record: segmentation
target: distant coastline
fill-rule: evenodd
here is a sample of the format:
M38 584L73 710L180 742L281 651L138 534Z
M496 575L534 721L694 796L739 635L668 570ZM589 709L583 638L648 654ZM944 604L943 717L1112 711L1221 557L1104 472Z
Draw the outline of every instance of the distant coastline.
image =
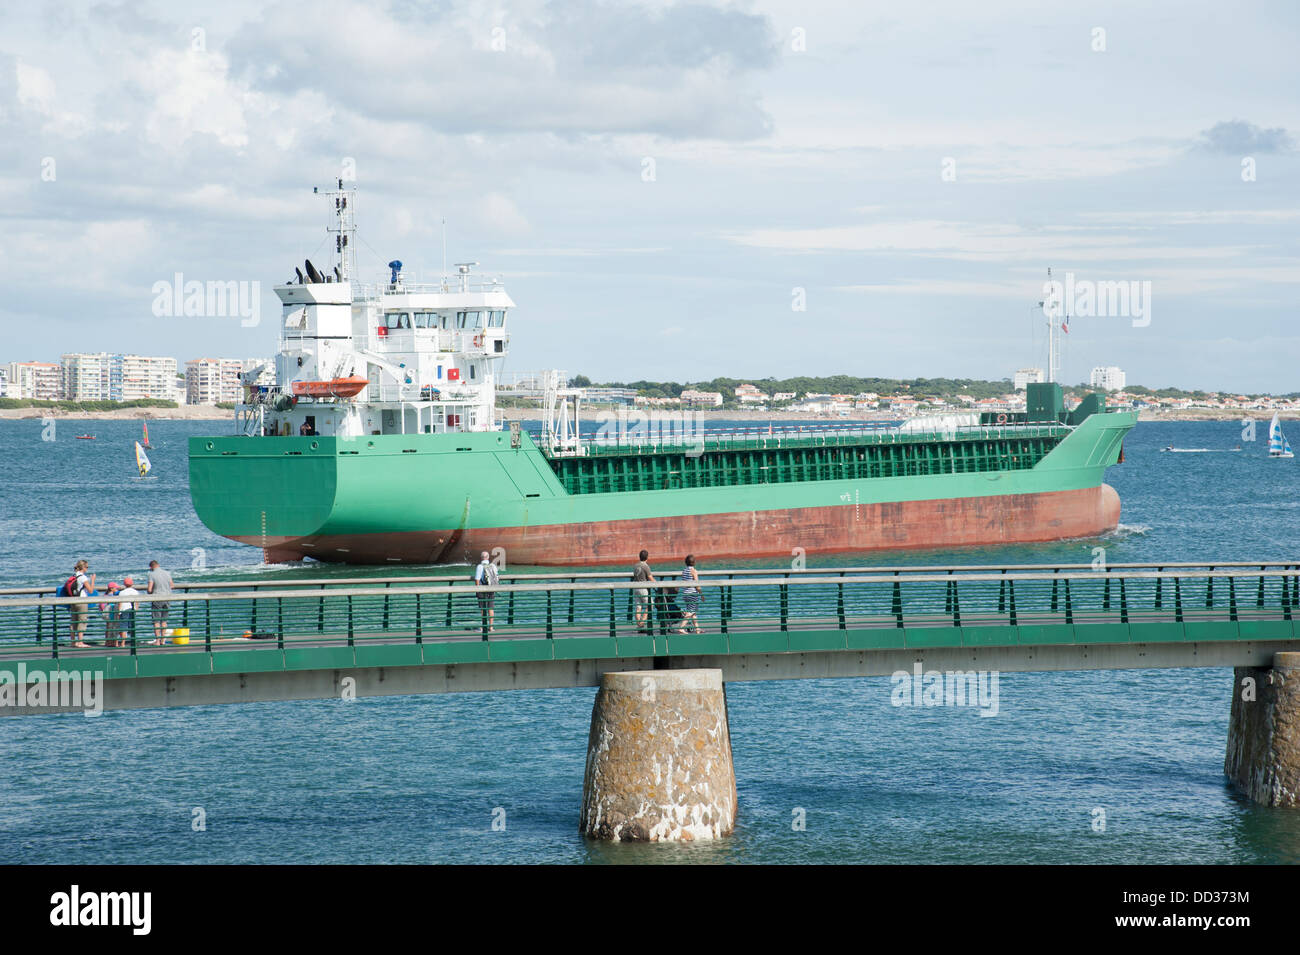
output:
M102 411L77 411L42 408L0 409L0 420L27 420L48 418L78 420L204 420L225 421L234 419L233 411L207 406L182 406L175 408L127 408ZM847 416L789 411L763 412L748 410L714 410L698 411L704 420L731 420L760 422L781 420L826 423L858 423L866 421L904 421L903 417L886 413L853 413ZM1251 416L1240 410L1215 409L1147 410L1139 412L1139 421L1238 421ZM538 420L542 415L542 408L509 408L500 410L505 420ZM612 412L584 410L581 418L585 421L598 422ZM1268 416L1263 412L1256 412L1253 417L1260 419Z
M712 409L689 413L701 415L704 420L731 420L760 422L775 421L807 421L822 424L837 423L858 423L870 421L906 421L905 417L885 412L854 412L846 416L789 411L718 410ZM1239 421L1247 415L1240 411L1223 409L1187 409L1183 410L1141 410L1138 421ZM542 409L509 408L500 410L505 420L538 420L542 414ZM583 421L599 422L618 412L584 409L581 416ZM1257 417L1267 417L1263 412L1256 412ZM629 408L629 416L638 413ZM665 414L676 413L670 409Z
M186 406L172 408L132 407L99 411L75 410L39 407L31 407L0 409L0 420L21 420L50 418L59 419L102 420L130 420L135 419L158 420L233 420L234 414L232 410L202 405Z

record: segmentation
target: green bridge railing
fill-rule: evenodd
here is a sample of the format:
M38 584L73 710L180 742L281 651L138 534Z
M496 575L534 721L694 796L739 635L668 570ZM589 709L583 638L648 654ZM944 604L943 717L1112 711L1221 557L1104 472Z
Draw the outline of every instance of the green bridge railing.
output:
M262 647L278 649L540 641L591 640L591 655L646 654L644 636L667 636L683 629L685 600L675 579L652 583L647 620L637 620L635 585L620 573L515 576L493 590L491 627L481 589L465 583L464 576L371 578L325 581L226 582L170 595L166 626L174 634L155 646L152 605L162 599L147 596L72 598L35 597L11 590L0 596L0 660L176 655ZM698 627L711 638L699 646L732 647L727 641L745 634L841 634L824 646L843 649L902 645L889 633L959 633L959 645L1007 642L1084 642L1101 637L1100 627L1124 628L1125 640L1237 639L1251 635L1293 639L1300 610L1300 568L1293 564L1220 565L1115 565L1102 572L1085 565L1069 567L844 568L797 571L716 571L702 575ZM85 647L72 647L70 623L83 606L86 614ZM844 632L865 633L868 637L844 643ZM132 615L120 612L124 602L136 605ZM806 645L792 639L780 645L790 649Z

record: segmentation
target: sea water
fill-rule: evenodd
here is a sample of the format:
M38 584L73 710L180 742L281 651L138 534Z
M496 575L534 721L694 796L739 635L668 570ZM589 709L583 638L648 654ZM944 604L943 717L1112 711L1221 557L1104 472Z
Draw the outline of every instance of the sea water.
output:
M984 719L975 707L893 707L889 678L740 683L727 686L740 805L735 836L711 845L596 845L579 838L577 823L593 688L217 706L10 719L0 725L0 862L118 863L207 862L1051 862L1055 863L1300 862L1300 813L1252 806L1227 786L1222 770L1231 684L1228 669L1001 673L997 716ZM156 558L180 580L357 573L318 565L265 568L257 551L212 535L195 517L187 491L186 437L228 431L226 422L153 422L152 476L137 477L132 449L138 422L59 420L51 441L41 421L0 421L0 586L58 585L85 556L104 579L143 574ZM1125 442L1125 462L1108 473L1123 502L1122 527L1105 538L1054 544L834 559L807 554L808 566L878 563L1088 563L1101 554L1107 562L1206 560L1295 560L1300 504L1297 461L1267 461L1262 421L1250 443L1237 422L1140 423ZM1223 449L1199 454L1160 453L1169 445ZM680 555L654 555L660 569L677 572Z

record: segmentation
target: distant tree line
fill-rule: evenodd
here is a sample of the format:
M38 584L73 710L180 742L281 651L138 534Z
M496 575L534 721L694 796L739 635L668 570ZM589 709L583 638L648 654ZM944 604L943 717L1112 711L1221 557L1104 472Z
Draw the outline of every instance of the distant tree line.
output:
M809 394L849 394L872 393L884 396L906 395L918 400L935 399L952 399L959 395L968 395L978 400L997 398L1012 391L1012 379L992 380L953 378L933 378L896 379L842 375L819 377L803 376L783 379L767 378L758 379L721 377L706 381L681 383L668 381L593 382L588 376L578 374L569 379L573 387L604 387L633 389L644 397L677 398L686 389L722 393L725 407L736 407L735 388L742 384L752 384L770 398L773 394L792 392L800 399ZM1153 389L1138 385L1128 385L1125 390L1131 394L1165 398L1207 399L1210 393L1202 390L1185 390L1173 387ZM1075 387L1063 386L1065 391L1081 395L1097 390L1083 381ZM1262 394L1245 396L1251 398L1266 397ZM1296 397L1296 393L1276 397Z
M948 398L964 393L977 399L992 398L1008 393L1012 386L1010 379L995 381L938 378L894 379L840 375L821 377L802 376L782 379L770 378L757 379L721 377L705 381L680 383L668 381L593 382L586 375L576 375L569 380L574 387L606 387L635 389L639 395L652 398L678 398L684 389L722 393L725 407L736 406L735 389L742 384L752 384L770 398L777 393L794 393L797 399L812 394L848 394L873 393L884 396L908 395L919 400L930 398Z

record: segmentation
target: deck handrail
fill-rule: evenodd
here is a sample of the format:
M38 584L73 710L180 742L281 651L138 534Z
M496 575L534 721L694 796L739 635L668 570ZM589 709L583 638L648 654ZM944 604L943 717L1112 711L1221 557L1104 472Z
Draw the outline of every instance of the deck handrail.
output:
M23 597L0 601L0 660L86 658L97 652L129 655L220 650L244 640L271 641L275 649L335 644L349 648L384 644L555 639L574 637L626 638L655 633L684 633L686 615L723 635L768 632L955 628L960 640L987 641L990 628L1007 627L1048 643L1075 640L1074 625L1118 625L1117 639L1130 640L1129 626L1158 625L1154 640L1231 640L1268 636L1290 641L1300 639L1300 566L1253 563L1247 567L1207 569L1094 568L1090 565L1049 571L1006 568L960 573L956 566L929 573L768 572L758 575L641 581L617 578L505 583L487 589L460 578L382 586L288 587L270 589L75 597ZM680 608L672 595L697 587L702 599ZM592 653L620 655L614 644L586 645ZM172 605L166 615L149 612L158 602Z
M917 583L985 582L992 583L1045 581L1249 579L1256 582L1260 577L1300 579L1300 567L1293 569L1270 571L1220 570L1191 573L1176 571L1119 572L1094 570L1065 573L985 573L957 577L950 573L915 575L904 578L895 574L847 577L840 574L799 578L776 576L761 578L717 580L703 579L685 584L681 580L580 582L544 584L501 584L490 589L471 583L441 587L410 587L309 589L269 592L246 591L223 593L100 595L84 597L49 597L4 601L3 608L139 603L266 600L292 598L344 597L425 594L434 596L518 593L625 591L636 589L677 590L695 585L703 589L753 588L771 585L805 587L819 585Z
M1086 562L1070 563L1045 563L1003 565L991 564L953 565L896 565L852 567L699 569L700 579L772 576L776 578L799 579L816 574L842 576L853 575L853 579L861 579L863 575L906 575L909 580L925 574L961 575L966 580L970 574L1024 572L1089 570L1089 576L1104 573ZM208 581L200 582L174 582L172 594L157 599L179 598L181 592L245 589L249 592L297 587L327 588L334 592L342 585L358 585L377 588L418 583L440 583L467 579L467 574L401 576ZM1150 568L1175 570L1197 568L1215 569L1252 568L1267 572L1272 568L1300 568L1300 560L1252 561L1183 561L1107 562L1106 571ZM631 570L552 572L517 574L501 573L500 580L522 581L604 579L626 576ZM27 595L49 595L55 587L48 586L0 588L0 598ZM108 597L104 594L86 600L99 603ZM664 571L663 575L676 575L677 571ZM56 598L70 603L74 598Z

